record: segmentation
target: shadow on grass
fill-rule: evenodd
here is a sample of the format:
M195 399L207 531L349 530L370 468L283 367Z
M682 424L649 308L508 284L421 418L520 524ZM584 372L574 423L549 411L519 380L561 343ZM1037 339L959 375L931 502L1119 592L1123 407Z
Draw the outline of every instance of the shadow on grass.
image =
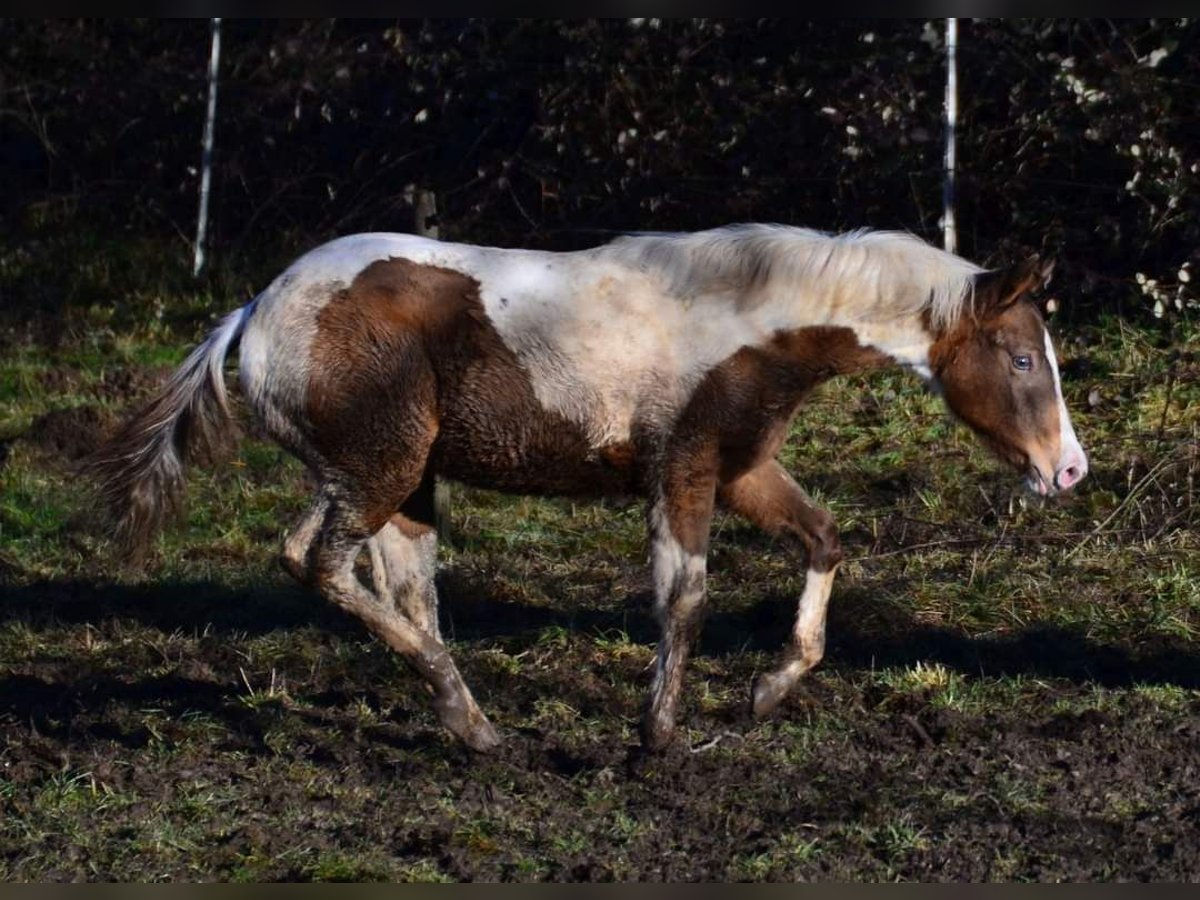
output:
M353 623L314 595L282 582L267 582L261 587L234 588L217 582L199 581L190 582L160 581L130 584L77 580L46 580L19 586L0 585L0 623L17 620L34 626L92 624L108 620L125 620L167 632L181 630L186 633L213 630L224 633L259 635L311 625L343 631L353 627Z
M296 706L271 697L250 703L228 662L156 674L131 661L127 673L111 656L97 669L82 649L49 648L46 663L31 673L0 670L0 725L28 726L34 739L20 754L42 767L61 765L60 745L102 740L137 751L161 740L187 742L193 715L222 723L221 747L257 755L273 755L272 742L283 728L291 741L311 747L314 761L361 760L366 745L439 757L452 745L419 693L364 732L350 710L365 701L374 710L389 706L375 690L397 677L397 660L388 653L368 653L330 666L337 674L300 686L306 701ZM1138 683L1200 688L1200 654L1186 642L1165 640L1135 649L1089 640L1081 629L1036 627L1002 638L980 638L912 621L901 608L880 609L864 591L846 591L831 617L826 668L844 673L935 662L968 674L1040 676L1117 688ZM20 623L51 641L56 627L119 621L161 632L206 633L226 652L247 636L313 628L362 640L363 627L304 591L283 584L241 589L206 582L123 585L49 581L0 589L0 625ZM461 643L456 652L485 709L498 704L493 685L477 671L471 645L477 641L504 640L510 653L538 643L550 627L579 637L621 632L637 643L652 644L657 631L646 594L629 594L606 608L552 608L491 599L470 580L444 578L444 626ZM736 663L745 650L762 650L774 656L791 628L794 600L777 595L734 611L713 609L707 621L699 653ZM545 680L524 678L504 703L529 708L549 692L580 709L591 709L599 700L569 681L570 661L546 671ZM153 709L157 725L146 723L144 711Z
M937 663L973 676L1030 675L1115 687L1144 683L1200 688L1200 648L1185 640L1161 636L1132 647L1089 639L1083 626L1035 626L1000 637L973 637L958 630L916 622L903 609L878 607L861 589L845 592L831 608L825 667L843 669L896 667ZM304 590L281 583L239 589L208 582L136 584L101 584L84 581L45 581L17 587L0 587L0 623L18 621L35 628L55 624L82 624L124 619L158 630L256 636L276 631L312 627L347 636L362 635L361 625ZM658 633L646 593L633 593L604 608L537 606L488 598L485 587L452 575L441 579L443 632L464 643L499 638L536 640L546 628L556 627L577 635L623 633L636 643L654 644ZM734 611L710 608L698 652L717 657L753 650L776 653L786 641L795 611L794 597L774 596Z
M141 677L131 680L93 673L80 673L76 678L56 680L14 673L0 679L0 719L10 718L16 722L28 723L39 736L61 738L81 734L94 739L110 740L132 749L141 749L156 737L146 726L112 717L114 708L138 709L149 706L175 717L194 712L218 713L226 721L239 712L238 719L250 719L249 710L239 710L231 703L228 690L221 684L173 675ZM245 726L248 722L242 721L234 724ZM95 715L79 715L86 711Z

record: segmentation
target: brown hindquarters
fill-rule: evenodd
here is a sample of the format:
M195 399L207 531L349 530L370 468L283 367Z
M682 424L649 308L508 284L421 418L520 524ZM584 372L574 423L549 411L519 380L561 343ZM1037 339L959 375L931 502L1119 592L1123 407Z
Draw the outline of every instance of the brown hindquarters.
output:
M337 293L319 313L311 353L311 374L306 399L311 441L329 469L353 495L368 534L377 530L420 483L437 426L436 383L417 327L424 295L410 287L403 296L396 293L399 286L378 279L374 265L363 272L350 287Z
M333 467L379 498L371 515L380 525L420 480L427 464L432 472L472 484L524 493L603 495L637 490L636 450L628 443L593 449L580 427L538 403L527 373L486 316L475 279L452 270L394 259L372 263L321 311L312 353L313 373L307 397L315 447Z

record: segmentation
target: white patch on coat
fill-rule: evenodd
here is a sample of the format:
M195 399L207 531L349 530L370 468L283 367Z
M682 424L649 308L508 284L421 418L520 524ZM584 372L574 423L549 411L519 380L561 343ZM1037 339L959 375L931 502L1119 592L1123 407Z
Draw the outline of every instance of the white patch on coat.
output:
M706 588L706 556L686 552L672 532L661 497L652 505L649 515L649 530L651 538L651 568L655 594L654 601L655 613L664 630L656 658L655 673L651 690L653 697L658 695L670 656L687 649L673 646L669 640L672 619L679 618L688 619L703 602Z
M654 583L655 612L664 623L671 608L683 611L689 611L702 601L704 596L706 571L706 556L688 553L674 536L666 515L663 502L659 500L652 505L649 514L649 532L651 536L651 570Z
M501 249L439 242L411 235L362 233L330 242L301 257L267 289L243 340L243 383L254 404L275 420L301 415L316 316L323 304L374 261L392 258L451 269L477 279L487 317L527 371L540 403L581 427L596 447L628 440L638 424L659 431L669 427L706 373L743 347L764 344L778 331L814 326L841 326L853 329L861 342L924 374L931 338L920 318L926 310L935 322L952 322L968 303L978 267L905 234L864 232L835 236L786 226L743 225L692 234L628 236L592 250L564 253Z
M390 520L368 542L373 587L378 598L383 604L392 604L417 627L440 641L435 580L436 569L437 535L432 530L413 538L408 537Z
M836 570L821 572L810 568L806 574L805 586L799 601L797 617L793 631L793 642L802 652L801 662L805 670L818 663L823 653L828 602L830 598Z
M487 315L528 370L536 397L545 405L583 427L594 446L628 440L636 424L667 429L707 372L744 347L766 344L777 331L821 325L851 327L862 344L878 349L902 364L927 373L931 337L920 319L926 309L937 322L953 322L970 297L978 267L903 234L875 233L829 236L803 229L748 224L694 234L629 236L587 252L560 254L485 249L461 254L456 267L478 278Z
M1049 473L1049 478L1054 479L1058 472L1069 465L1077 465L1086 470L1087 458L1074 430L1065 402L1062 390L1059 370L1053 345L1048 329L1044 329L1044 341L1046 357L1052 372L1058 409L1060 446L1058 459L1055 463L1056 468L1054 473Z

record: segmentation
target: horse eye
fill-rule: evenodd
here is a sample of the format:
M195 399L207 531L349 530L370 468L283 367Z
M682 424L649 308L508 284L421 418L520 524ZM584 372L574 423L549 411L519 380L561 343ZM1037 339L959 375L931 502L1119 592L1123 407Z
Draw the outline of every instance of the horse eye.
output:
M1021 371L1030 371L1032 368L1032 360L1030 356L1026 355L1016 355L1012 357L1012 363L1015 368Z

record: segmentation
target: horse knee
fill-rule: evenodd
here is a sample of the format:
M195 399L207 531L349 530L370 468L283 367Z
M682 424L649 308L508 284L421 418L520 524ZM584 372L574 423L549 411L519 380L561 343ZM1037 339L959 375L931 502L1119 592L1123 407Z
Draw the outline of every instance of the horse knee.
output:
M835 519L829 514L822 511L816 518L808 534L809 544L810 568L822 573L829 572L838 566L844 557Z

